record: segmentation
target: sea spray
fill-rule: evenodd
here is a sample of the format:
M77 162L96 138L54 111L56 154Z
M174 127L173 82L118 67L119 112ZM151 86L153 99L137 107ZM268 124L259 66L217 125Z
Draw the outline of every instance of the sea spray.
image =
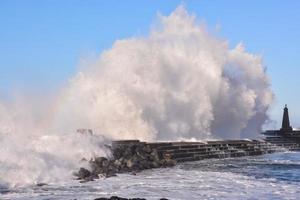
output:
M233 50L229 48L227 42L217 39L208 32L203 25L197 23L195 16L189 15L183 7L179 6L169 17L159 16L158 24L147 37L135 37L116 41L112 48L102 53L98 61L88 66L77 74L71 81L57 108L57 126L72 130L78 126L91 128L114 139L169 140L176 140L180 138L194 138L198 139L217 138L235 138L256 137L267 118L266 112L272 100L273 96L261 57L246 52L242 44L237 45Z
M79 166L87 166L87 162L83 161L82 159L88 160L96 155L109 156L110 152L105 148L105 144L109 144L109 141L105 138L88 134L83 134L76 132L52 132L49 130L42 130L38 124L34 127L34 123L42 123L43 119L36 121L35 113L23 107L23 111L13 106L7 106L8 110L1 106L1 118L0 122L1 126L0 139L0 185L18 186L22 185L42 183L52 183L72 179L72 172Z
M70 178L72 170L77 169L81 165L80 161L83 157L89 159L95 155L104 156L108 153L101 147L108 141L102 138L117 139L138 139L147 141L164 140L177 140L181 138L193 139L255 137L267 119L266 113L273 97L261 56L247 53L241 43L231 50L226 41L221 40L210 34L202 24L198 24L195 16L188 14L184 7L180 6L168 16L158 16L158 22L148 36L117 40L110 49L103 52L95 62L86 66L71 79L69 85L63 89L56 99L42 108L50 109L45 112L39 112L39 107L24 101L16 105L8 105L0 104L0 170L1 182L13 184L22 184L40 182L51 182ZM75 132L79 128L90 128L94 130L94 136L84 135Z

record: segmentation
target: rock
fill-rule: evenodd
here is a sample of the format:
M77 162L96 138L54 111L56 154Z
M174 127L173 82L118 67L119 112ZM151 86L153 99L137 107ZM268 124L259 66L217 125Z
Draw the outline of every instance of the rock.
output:
M103 157L96 157L94 161L99 167L106 166L107 166L109 162L107 158Z
M106 171L104 171L105 169L103 167L99 166L94 162L90 162L90 164L91 170L93 174L102 174Z
M88 170L84 168L80 168L77 174L74 174L80 179L86 179L92 176L92 173Z
M122 164L122 160L121 159L117 159L119 160L115 160L113 163L114 165L117 169L120 169Z
M143 148L143 152L144 151L149 154L149 152L150 154L152 150L150 146L149 145L145 145Z
M143 152L136 151L138 152L136 153L139 158L142 159L146 159L147 157L147 155Z
M176 161L175 161L171 159L164 159L161 161L163 166L166 167L172 167L176 165Z
M113 157L116 159L118 159L122 158L123 152L123 151L120 147L116 147L112 150L113 154Z
M97 198L93 200L147 200L143 198L125 198L114 196L113 196L109 198Z
M113 162L112 162L108 165L106 173L106 177L109 177L116 176L116 174L118 171L118 170L113 164Z
M37 183L36 186L40 187L48 185L45 183Z
M111 171L108 171L105 175L106 178L117 176L115 172Z
M89 181L94 181L94 175L87 177L84 179L80 181L80 183L91 182Z
M139 162L139 166L140 170L144 169L148 169L152 168L151 165L151 161L143 160Z
M132 151L133 153L133 147L132 146L127 148L126 148L123 154L123 157L126 159L130 159L133 155Z
M154 161L159 161L160 160L159 157L157 150L153 149L155 150L152 150L151 154L150 154L152 157Z
M160 163L159 163L155 161L151 162L151 166L150 164L151 168L157 168L161 166Z
M132 160L130 158L128 161L127 159L126 165L128 168L132 168L133 164Z

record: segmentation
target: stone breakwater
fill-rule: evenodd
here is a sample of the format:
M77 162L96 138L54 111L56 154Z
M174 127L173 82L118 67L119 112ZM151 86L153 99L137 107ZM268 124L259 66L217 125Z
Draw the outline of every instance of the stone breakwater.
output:
M225 158L260 155L282 151L291 150L300 150L300 144L284 140L286 139L280 139L275 142L270 141L252 140L229 140L219 141L197 142L166 142L148 143L137 140L114 141L110 147L112 154L111 158L97 157L89 161L90 169L81 168L75 175L82 181L91 181L100 177L109 177L114 176L118 173L130 172L135 173L142 170L163 167L171 167L181 162L192 161L215 158Z
M114 176L118 173L131 172L135 173L142 170L154 168L165 167L170 167L175 165L176 161L170 158L166 157L161 157L160 153L159 153L157 148L150 144L136 140L128 140L124 141L114 141L110 147L112 154L110 158L101 157L97 157L89 161L90 169L81 168L75 175L80 179L84 181L90 181L100 177L109 177Z

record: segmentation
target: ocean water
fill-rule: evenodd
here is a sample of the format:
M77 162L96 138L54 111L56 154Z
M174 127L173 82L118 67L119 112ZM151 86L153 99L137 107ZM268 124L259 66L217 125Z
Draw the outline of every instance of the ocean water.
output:
M0 199L93 199L99 197L109 197L113 195L130 198L137 197L151 199L158 199L164 197L170 199L273 199L300 199L300 152L286 152L253 157L247 157L217 160L215 159L184 163L171 168L147 170L136 174L121 174L115 177L104 179L100 179L92 182L84 183L80 183L76 180L72 180L60 183L46 185L41 187L37 186L32 186L13 188L1 187L1 194Z

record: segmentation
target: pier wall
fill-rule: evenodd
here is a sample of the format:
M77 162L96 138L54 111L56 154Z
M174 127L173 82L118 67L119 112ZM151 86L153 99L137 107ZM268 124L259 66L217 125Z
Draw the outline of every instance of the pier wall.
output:
M163 142L151 143L141 142L138 140L116 141L115 140L114 145L139 145L148 146L152 149L156 149L161 160L162 159L172 159L178 162L193 161L214 158L226 158L235 157L250 156L259 155L283 151L289 150L293 151L300 150L300 144L279 137L277 138L270 138L266 140L229 140L219 141L197 142Z
M107 177L113 176L119 173L134 172L152 168L167 167L173 166L177 163L189 161L194 161L214 158L218 159L235 157L252 156L290 150L291 151L300 151L300 142L292 138L278 137L269 137L264 140L229 140L219 141L197 142L164 142L148 143L137 140L128 140L114 141L111 146L107 146L112 149L112 156L107 158L101 157L96 157L89 161L90 169L80 168L78 172L73 174L84 182L93 180L102 176Z

